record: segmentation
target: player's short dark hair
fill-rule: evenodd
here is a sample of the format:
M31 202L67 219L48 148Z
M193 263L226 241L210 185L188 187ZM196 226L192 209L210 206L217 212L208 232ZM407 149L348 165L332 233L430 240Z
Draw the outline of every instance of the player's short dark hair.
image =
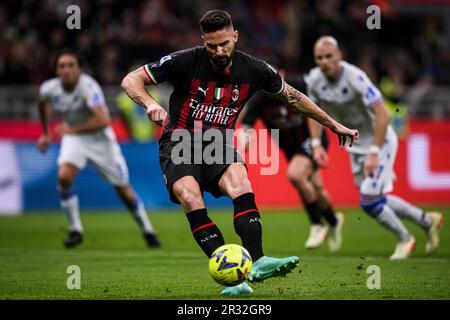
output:
M58 50L55 55L54 57L54 61L53 65L55 70L56 70L58 62L61 56L66 55L70 55L75 57L79 66L82 67L83 63L83 60L79 53L75 50L71 48L63 48L59 50Z
M228 12L221 10L210 10L203 15L199 21L201 32L204 33L214 32L228 27L233 27L231 16Z

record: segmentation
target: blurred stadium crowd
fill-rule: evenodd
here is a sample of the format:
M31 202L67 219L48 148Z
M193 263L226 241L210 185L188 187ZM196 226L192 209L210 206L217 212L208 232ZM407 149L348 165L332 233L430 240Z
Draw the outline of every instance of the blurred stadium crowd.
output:
M103 84L119 84L124 73L133 66L148 62L173 51L201 44L198 23L199 16L210 8L223 8L229 10L240 33L239 49L263 57L276 53L283 57L290 72L304 72L313 66L312 53L312 43L321 34L333 34L339 39L345 50L347 58L364 68L375 81L386 75L408 85L429 76L438 85L450 85L450 45L444 34L445 21L434 16L425 17L400 15L381 1L383 18L381 30L370 30L366 28L367 6L375 2L335 0L313 1L270 0L230 1L194 1L190 0L168 1L159 0L133 1L106 0L96 1L72 1L56 0L22 1L1 1L0 11L0 84L15 84L38 83L52 75L51 54L57 49L64 46L74 46L85 56L87 69ZM82 21L81 30L70 30L65 27L67 17L66 8L72 4L78 4L81 9Z
M385 87L393 96L402 97L404 86L450 86L450 21L440 8L448 10L449 5L438 6L431 14L423 11L420 5L401 5L406 0L379 0L375 1L347 0L277 0L246 0L212 1L190 0L135 0L123 1L117 0L81 1L67 0L5 0L0 3L0 85L37 85L53 75L52 56L59 47L76 47L85 59L85 70L92 75L103 85L119 85L123 76L132 68L152 61L170 52L201 44L198 20L203 13L212 8L226 9L231 13L236 27L240 33L238 48L262 58L277 55L284 60L288 74L306 72L313 66L312 47L315 39L324 34L334 35L341 43L346 59L358 65L367 72L374 82L383 85L383 80L390 79ZM379 5L382 13L381 30L369 30L366 26L367 15L366 10L371 3ZM67 7L75 3L81 7L81 30L66 29Z

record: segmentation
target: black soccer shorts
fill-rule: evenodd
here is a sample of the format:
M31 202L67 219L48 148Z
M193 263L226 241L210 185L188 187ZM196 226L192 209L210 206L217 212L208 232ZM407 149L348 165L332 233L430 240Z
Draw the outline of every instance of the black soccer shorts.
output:
M164 180L172 202L179 204L178 200L175 196L172 189L173 184L182 177L189 176L193 176L199 185L202 193L205 191L211 193L216 199L223 195L218 185L218 183L223 174L230 164L235 163L246 163L230 141L220 142L223 152L220 153L218 159L224 160L211 163L211 161L206 162L203 156L205 149L209 146L210 151L214 144L220 151L219 144L215 142L203 142L196 147L192 142L191 146L191 150L190 154L185 154L177 151L181 149L180 142L171 140L169 135L161 137L159 144L160 162L160 166L164 176ZM211 154L215 157L215 151ZM173 156L174 147L176 151Z
M309 137L306 139L298 142L297 146L293 147L294 146L284 147L280 142L280 147L284 152L289 162L295 155L302 155L310 158L313 164L313 170L317 170L319 167L316 161L314 161L311 143L311 138ZM327 152L329 143L328 135L325 130L322 130L321 141L323 147Z

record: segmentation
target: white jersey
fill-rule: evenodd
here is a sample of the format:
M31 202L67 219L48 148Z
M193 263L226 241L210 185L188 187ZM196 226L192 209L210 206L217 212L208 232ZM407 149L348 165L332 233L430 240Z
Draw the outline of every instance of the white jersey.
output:
M374 129L374 117L372 108L383 101L382 93L374 86L365 73L359 68L344 61L341 62L342 71L340 77L332 82L324 76L319 67L313 68L305 78L308 90L308 95L315 103L319 105L330 115L345 126L351 129L357 129L360 135L359 140L353 144L351 148L347 147L348 152L359 154L367 154L373 141ZM387 131L385 141L389 142L397 139L395 132L389 124Z
M81 170L89 163L108 181L115 186L126 186L129 182L128 169L112 128L108 127L82 134L65 134L62 138L59 156L57 161L58 165L69 163ZM40 88L40 98L43 100L52 104L54 110L62 115L65 123L69 126L75 126L86 122L92 115L92 109L100 107L106 108L104 96L99 84L91 77L85 74L81 74L77 84L72 91L65 91L58 77L45 81Z
M82 73L79 78L75 88L71 91L65 91L59 78L53 78L45 81L40 87L39 94L41 99L51 104L56 112L62 115L65 123L70 127L72 127L86 122L92 115L92 109L98 107L106 107L105 100L102 90L97 81L87 74ZM100 130L107 136L111 138L115 138L114 134L111 128L109 126Z

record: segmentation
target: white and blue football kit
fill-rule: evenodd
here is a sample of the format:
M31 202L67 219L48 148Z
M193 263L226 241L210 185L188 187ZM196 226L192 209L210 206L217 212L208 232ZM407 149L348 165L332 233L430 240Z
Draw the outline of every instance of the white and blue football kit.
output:
M112 128L108 126L92 132L80 134L65 134L62 139L60 153L58 159L58 166L68 162L81 170L89 163L108 181L115 186L125 186L129 184L129 180L128 169ZM71 91L65 91L59 78L53 78L46 81L40 86L40 98L44 101L50 103L55 111L62 115L64 121L67 126L75 126L86 122L92 115L92 108L106 108L105 99L102 90L97 82L91 77L85 74L81 74L75 88Z
M374 116L371 108L384 101L380 91L375 87L362 70L342 60L341 65L342 69L340 77L333 82L327 79L318 68L312 69L306 78L308 86L308 96L334 118L345 126L359 131L360 137L351 147L345 147L350 154L352 170L355 181L363 194L370 195L378 195L393 191L393 181L395 180L394 165L398 144L396 133L390 125L388 126L384 143L379 154L379 168L375 175L363 177L363 165L373 141L374 129Z
M87 132L76 134L63 134L60 152L57 162L59 166L70 164L81 170L88 164L92 165L101 176L115 187L129 187L129 178L128 169L115 135L110 125ZM52 105L54 111L60 114L68 127L74 127L87 122L92 117L94 108L107 108L102 90L98 83L91 77L82 73L72 91L65 91L59 78L53 78L46 81L40 87L40 100ZM72 247L82 242L83 227L80 218L78 196L72 186L68 187L58 185L60 196L60 202L69 219L69 236L64 242L65 247ZM156 247L160 244L153 227L147 216L144 204L135 192L133 200L124 201L126 206L138 223L142 231L147 244L151 247Z
M408 218L424 228L427 233L428 239L426 250L429 254L438 247L437 226L442 217L440 213L427 214L421 209L396 196L386 194L393 191L393 183L395 179L394 166L398 145L398 139L392 127L388 125L384 141L378 156L378 168L372 174L364 175L363 168L374 139L375 127L375 116L372 109L384 101L380 92L361 69L344 61L340 61L341 73L337 79L331 80L325 77L319 67L313 68L305 79L307 85L309 97L319 105L334 118L345 126L359 131L360 135L359 140L354 142L352 147L345 146L350 155L352 172L360 193L360 205L363 210L396 235L398 242L395 253L390 258L394 260L407 258L414 247L415 240L403 224L399 218Z

